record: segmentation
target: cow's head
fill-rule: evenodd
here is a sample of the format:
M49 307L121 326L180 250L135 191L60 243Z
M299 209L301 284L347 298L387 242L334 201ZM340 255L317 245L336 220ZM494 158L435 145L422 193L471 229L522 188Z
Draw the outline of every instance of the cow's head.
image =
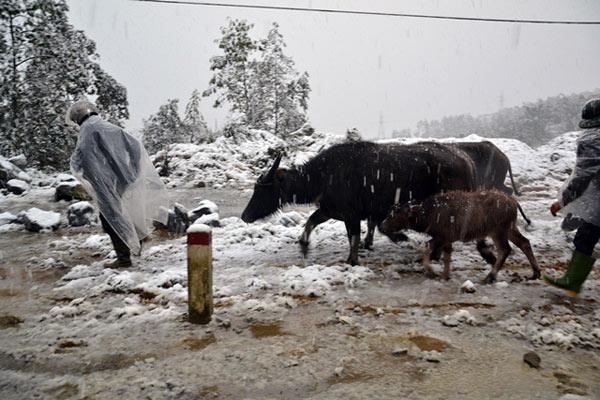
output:
M411 229L411 219L417 216L421 209L422 206L408 202L401 204L394 204L390 209L386 218L378 227L379 231L391 238L393 238L400 233L401 230L406 229Z
M280 153L276 158L273 164L267 173L260 176L255 185L253 195L244 210L241 217L244 222L250 223L270 215L277 211L282 205L281 184L286 170L278 168L282 157Z

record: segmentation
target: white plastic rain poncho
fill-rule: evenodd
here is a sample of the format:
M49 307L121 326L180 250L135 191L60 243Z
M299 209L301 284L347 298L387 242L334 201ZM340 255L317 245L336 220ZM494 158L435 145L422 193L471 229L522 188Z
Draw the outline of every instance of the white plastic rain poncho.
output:
M559 192L558 199L563 207L560 211L566 215L570 213L575 217L578 217L593 225L600 226L600 127L596 128L588 129L577 139L577 151L576 164L569 178L562 187Z
M166 188L160 179L143 146L138 140L119 127L103 120L96 115L91 115L81 126L76 148L71 158L71 171L77 178L98 205L100 212L118 235L127 245L134 254L139 254L141 250L140 241L151 233L152 219L167 224L169 203Z

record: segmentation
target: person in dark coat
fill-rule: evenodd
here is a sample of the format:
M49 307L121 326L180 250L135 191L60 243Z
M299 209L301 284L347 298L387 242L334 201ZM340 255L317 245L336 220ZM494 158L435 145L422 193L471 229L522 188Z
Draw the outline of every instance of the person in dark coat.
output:
M98 205L102 227L109 235L118 259L104 267L131 267L131 252L138 255L141 251L141 241L150 233L153 219L166 225L168 217L168 197L166 189L159 177L141 142L119 127L100 118L97 109L92 103L82 100L73 104L67 112L66 119L69 124L77 124L80 130L77 145L70 161L71 171Z
M560 209L569 219L580 220L579 226L574 239L575 250L565 275L557 278L543 275L543 279L548 283L563 290L574 296L578 295L584 282L591 271L595 260L592 255L595 246L600 239L600 99L594 99L587 102L582 109L582 118L579 125L584 131L577 141L577 155L575 167L571 175L559 192L558 200L551 205L551 212L554 216Z

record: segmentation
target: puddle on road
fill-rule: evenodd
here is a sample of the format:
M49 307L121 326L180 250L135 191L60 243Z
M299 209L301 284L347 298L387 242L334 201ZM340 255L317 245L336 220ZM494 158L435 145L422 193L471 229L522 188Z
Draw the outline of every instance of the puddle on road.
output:
M53 399L65 399L72 398L75 396L80 394L79 386L71 383L65 383L55 387L44 389L44 392L52 396Z
M436 351L441 352L450 346L447 342L441 340L433 337L419 335L419 336L408 337L408 340L415 344L422 351L431 351L435 350Z
M87 346L87 343L82 340L63 339L58 343L56 347L52 352L56 354L61 354L74 352L76 348L81 347Z
M11 288L2 288L4 289L0 289L0 297L11 297L24 296L28 294L24 291L20 290Z
M200 391L196 397L194 398L201 399L212 399L219 398L219 388L216 384L212 386L206 386L202 387Z
M14 328L19 326L19 325L25 321L21 318L16 316L10 315L2 315L4 316L0 316L0 329Z
M365 382L374 378L375 376L360 372L354 373L343 373L338 376L337 374L330 377L327 381L327 385L330 387L339 384L350 384L356 382Z
M125 355L120 353L116 354L107 354L98 359L86 362L82 361L75 361L72 354L53 354L51 359L34 362L17 358L13 355L0 352L0 369L13 371L42 373L46 373L54 375L87 375L95 372L120 370L131 366L138 362L151 358L157 358L156 354L139 354Z
M456 310L465 308L486 309L491 309L496 307L496 304L469 302L448 302L446 303L420 304L409 305L406 307L421 308L427 309L428 308L444 310Z
M280 336L293 335L290 333L282 330L282 325L281 321L276 323L264 324L254 324L250 326L250 330L254 338L260 338L276 336Z
M135 288L129 290L129 293L135 294L139 296L141 302L146 303L152 303L158 294L151 292L145 290L141 288Z
M184 339L177 343L176 347L187 347L191 351L197 351L201 350L205 348L209 345L217 341L215 336L211 333L210 335L201 338L197 337L192 337Z

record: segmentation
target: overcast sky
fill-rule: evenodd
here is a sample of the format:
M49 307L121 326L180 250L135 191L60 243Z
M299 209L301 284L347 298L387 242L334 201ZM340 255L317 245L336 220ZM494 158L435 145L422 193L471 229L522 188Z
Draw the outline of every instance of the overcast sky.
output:
M561 93L567 94L600 88L600 25L549 25L451 21L307 12L256 10L148 3L125 0L68 0L70 22L96 42L102 67L127 88L131 117L126 126L133 131L142 127L142 118L147 118L170 98L179 98L181 112L194 89L205 90L212 75L209 69L209 58L220 53L214 41L220 34L219 27L227 24L227 17L245 19L256 25L250 33L255 39L264 38L272 23L277 21L287 44L286 53L293 58L299 72L307 71L310 76L311 93L308 112L310 121L317 130L344 133L348 127L357 127L367 139L377 137L382 132L389 137L393 129L413 127L418 120L467 113L479 115ZM290 5L301 7L324 8L479 17L563 20L600 20L600 1L524 0L413 1L391 0L316 0L310 1L226 0L231 3ZM213 109L213 99L203 99L201 110L210 126L223 126L228 109Z

